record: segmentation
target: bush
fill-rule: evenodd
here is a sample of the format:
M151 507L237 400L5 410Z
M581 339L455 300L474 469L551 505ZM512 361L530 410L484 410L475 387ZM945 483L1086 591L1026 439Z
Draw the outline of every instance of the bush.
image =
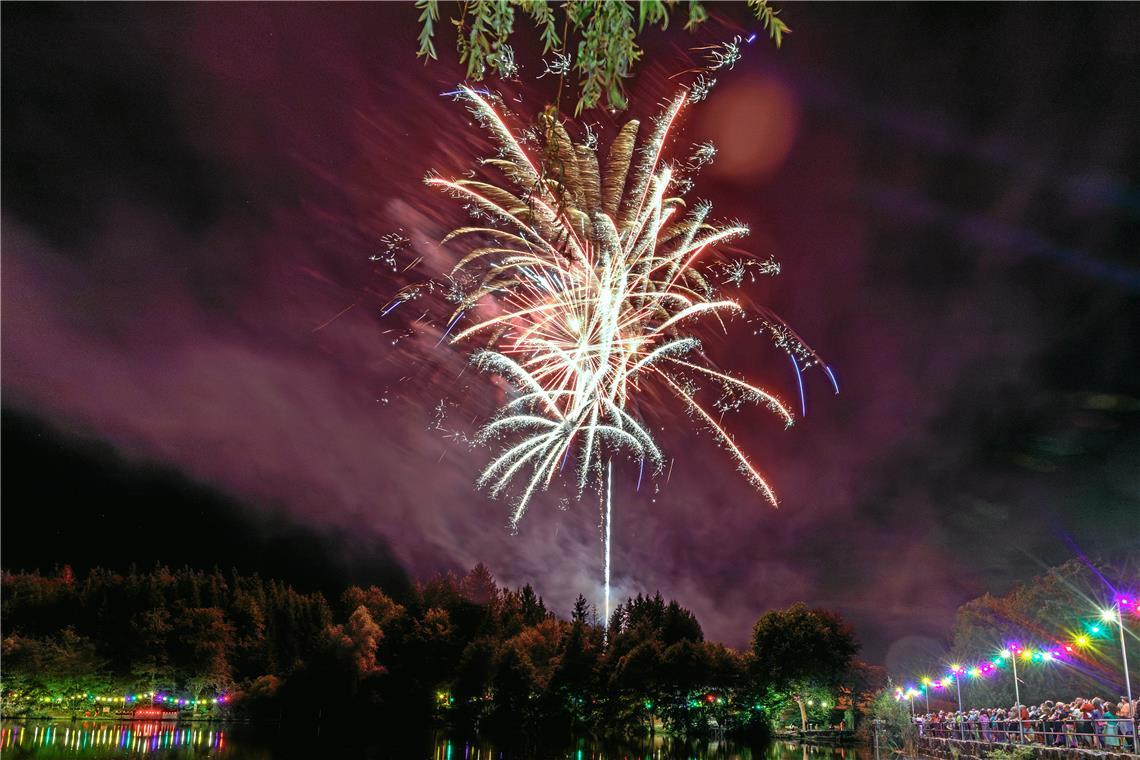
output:
M989 751L986 755L987 760L1032 760L1035 756L1034 748L1023 746L1006 749L997 749Z
M870 719L880 721L880 744L885 742L888 748L910 752L915 745L917 738L917 730L913 722L909 708L906 703L898 701L889 690L884 689L874 699L871 704Z

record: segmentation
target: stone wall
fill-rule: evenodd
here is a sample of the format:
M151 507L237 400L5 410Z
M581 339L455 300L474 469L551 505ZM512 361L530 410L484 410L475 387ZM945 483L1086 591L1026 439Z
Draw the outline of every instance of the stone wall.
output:
M990 752L996 749L1014 750L1018 745L1002 745L976 741L928 737L920 737L917 743L917 748L920 753L927 756L952 760L986 760ZM1115 751L1051 747L1036 745L1030 745L1033 751L1033 757L1043 760L1120 760L1139 757L1120 748Z

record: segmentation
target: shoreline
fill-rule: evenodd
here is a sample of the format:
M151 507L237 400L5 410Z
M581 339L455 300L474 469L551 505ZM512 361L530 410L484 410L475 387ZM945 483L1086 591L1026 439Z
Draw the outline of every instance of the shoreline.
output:
M273 725L277 721L254 721L248 718L234 717L195 717L191 718L177 717L170 718L162 717L104 716L59 716L27 715L14 716L0 714L0 721L19 723L44 722L70 723L83 722L116 723L134 723L138 724L161 723L175 725L185 723L222 723L250 725L256 723L263 725Z

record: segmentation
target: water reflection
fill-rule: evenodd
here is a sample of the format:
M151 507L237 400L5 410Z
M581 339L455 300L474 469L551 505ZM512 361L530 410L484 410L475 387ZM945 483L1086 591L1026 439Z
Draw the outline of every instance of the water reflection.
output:
M291 760L295 758L421 758L425 760L509 760L513 758L551 758L579 760L869 760L869 754L863 749L814 747L779 741L759 749L731 741L692 742L662 738L637 744L617 745L582 739L565 747L537 746L506 746L475 740L466 740L443 736L406 736L362 726L359 731L339 732L294 731L236 724L180 724L169 722L5 722L0 725L0 752L7 758L80 758L84 760L178 760L193 758L216 758L220 760Z
M219 754L226 750L226 730L219 726L197 725L151 722L101 723L92 721L77 722L5 723L0 730L0 752L16 751L22 756L37 757L74 756L95 758L112 757L140 757L173 751L188 756Z
M732 741L690 741L662 738L639 744L609 744L582 740L569 749L551 751L551 748L527 748L510 750L490 743L474 743L440 738L434 743L432 760L499 760L503 758L556 758L568 760L869 760L871 755L863 748L822 747L804 745L794 742L775 742L758 748Z

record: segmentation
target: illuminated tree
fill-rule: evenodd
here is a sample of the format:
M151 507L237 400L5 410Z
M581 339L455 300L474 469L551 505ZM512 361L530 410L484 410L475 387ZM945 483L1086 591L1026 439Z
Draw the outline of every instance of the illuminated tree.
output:
M839 686L859 648L851 627L836 614L822 609L810 609L801 602L790 607L765 613L755 625L751 645L751 675L764 702L774 712L789 699L798 706L802 725L806 730L808 719L807 701L819 690L833 690Z

